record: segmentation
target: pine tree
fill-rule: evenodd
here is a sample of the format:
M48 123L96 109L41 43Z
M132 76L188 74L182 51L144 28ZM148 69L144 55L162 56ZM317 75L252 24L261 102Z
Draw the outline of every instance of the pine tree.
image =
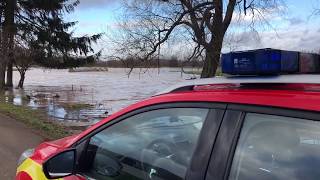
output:
M29 49L36 49L38 54L35 59L35 62L39 65L54 68L62 68L78 66L94 60L98 56L96 55L88 56L89 53L95 53L91 46L94 43L101 37L101 34L91 36L75 37L72 32L69 32L69 29L74 26L77 22L65 22L63 18L65 14L73 12L75 8L79 3L79 0L74 1L68 0L5 0L5 2L0 1L0 7L1 15L4 14L4 19L3 23L0 15L1 24L0 29L2 31L1 52L3 58L0 67L0 88L4 87L5 70L8 66L8 76L7 82L9 86L12 81L12 76L10 77L14 60L10 54L13 50L15 46L28 46Z

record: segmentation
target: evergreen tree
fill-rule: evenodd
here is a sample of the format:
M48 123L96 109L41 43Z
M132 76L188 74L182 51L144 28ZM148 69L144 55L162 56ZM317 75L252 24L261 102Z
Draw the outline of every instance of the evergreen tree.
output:
M68 30L76 24L76 22L65 22L63 18L65 14L73 12L75 8L79 3L79 0L74 1L68 0L6 0L3 4L4 22L0 29L4 32L2 35L2 56L3 56L1 65L5 67L0 69L0 88L4 88L4 75L3 70L8 67L8 75L12 69L12 64L15 60L7 57L15 57L10 55L10 49L12 52L14 48L14 44L23 44L23 46L27 46L31 49L36 49L38 54L36 57L35 62L39 65L54 68L63 68L79 66L91 61L98 56L96 55L88 56L89 53L95 53L91 46L94 43L101 37L101 34L90 36L74 37L74 34ZM10 83L10 79L6 81Z

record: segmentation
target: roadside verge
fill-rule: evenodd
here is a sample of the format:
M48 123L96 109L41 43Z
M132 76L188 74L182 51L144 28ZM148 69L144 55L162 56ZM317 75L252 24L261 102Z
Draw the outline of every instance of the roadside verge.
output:
M8 116L14 119L23 123L29 127L36 133L48 140L52 140L61 138L66 136L71 135L70 131L65 127L59 124L52 121L48 120L47 116L44 112L40 110L36 110L26 107L20 106L16 106L8 103L2 102L0 102L0 113Z

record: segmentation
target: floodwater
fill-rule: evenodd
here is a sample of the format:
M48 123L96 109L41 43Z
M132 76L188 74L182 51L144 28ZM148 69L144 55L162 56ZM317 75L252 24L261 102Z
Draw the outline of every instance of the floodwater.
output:
M64 123L71 126L77 125L82 126L86 126L96 122L113 113L133 103L149 97L166 88L181 81L196 77L192 74L181 74L180 69L170 68L161 68L159 74L157 69L150 69L147 71L137 69L128 77L126 69L118 68L110 68L109 71L101 72L70 72L67 70L53 70L34 68L26 73L25 88L22 90L15 89L12 91L7 91L7 101L17 105L28 106L37 109L41 109L45 110L50 118ZM18 84L19 78L18 72L14 72L14 85ZM74 108L68 108L70 104L86 104L86 106Z

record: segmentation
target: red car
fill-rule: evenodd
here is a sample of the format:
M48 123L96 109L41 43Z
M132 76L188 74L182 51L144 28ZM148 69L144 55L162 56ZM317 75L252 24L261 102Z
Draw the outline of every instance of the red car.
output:
M215 78L190 81L167 90L151 98L133 105L103 120L80 134L55 141L42 143L34 149L26 151L20 159L16 177L17 180L42 179L90 180L94 179L109 180L118 180L122 179L135 180L185 179L190 180L244 180L257 179L261 180L292 179L317 180L320 176L320 84L318 75L287 75L285 76L225 78Z

